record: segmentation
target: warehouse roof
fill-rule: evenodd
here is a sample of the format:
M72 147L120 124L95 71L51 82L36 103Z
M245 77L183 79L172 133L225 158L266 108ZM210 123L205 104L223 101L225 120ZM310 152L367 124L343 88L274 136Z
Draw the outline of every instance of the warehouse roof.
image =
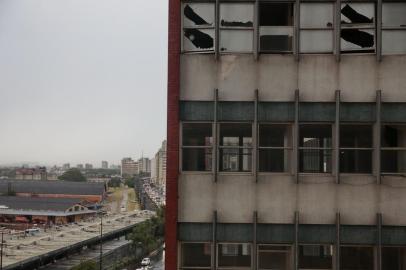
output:
M0 209L28 210L51 211L65 211L70 208L80 203L81 201L80 199L62 198L51 198L29 197L7 196L0 196Z
M23 193L46 194L57 194L80 195L102 195L105 191L105 187L104 183L82 182L74 182L55 180L56 181L30 180L21 180L7 179L5 180L0 180L0 194L7 194L9 190L10 190L16 193Z

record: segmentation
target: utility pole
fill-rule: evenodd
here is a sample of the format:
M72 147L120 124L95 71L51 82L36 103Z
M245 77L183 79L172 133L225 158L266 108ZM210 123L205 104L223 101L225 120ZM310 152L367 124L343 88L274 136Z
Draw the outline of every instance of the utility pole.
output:
M99 269L102 270L102 257L103 253L102 246L103 227L103 217L101 212L100 215L101 213L100 218L100 249L99 262L100 266ZM2 270L1 268L0 270Z

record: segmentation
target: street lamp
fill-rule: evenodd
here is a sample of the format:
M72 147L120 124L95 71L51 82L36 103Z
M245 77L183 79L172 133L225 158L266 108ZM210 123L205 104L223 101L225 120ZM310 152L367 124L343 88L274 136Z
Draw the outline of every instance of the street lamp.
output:
M4 236L4 231L1 231L1 236L0 251L0 270L4 269L3 268L3 248L4 240L3 242Z

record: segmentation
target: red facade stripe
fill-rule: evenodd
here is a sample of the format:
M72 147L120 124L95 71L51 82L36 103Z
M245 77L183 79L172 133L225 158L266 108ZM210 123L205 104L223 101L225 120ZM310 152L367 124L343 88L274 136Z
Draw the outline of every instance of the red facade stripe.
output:
M169 0L168 54L168 74L167 127L167 166L166 189L166 228L165 243L166 247L165 254L165 269L169 270L173 270L177 269L177 230L178 202L179 151L179 104L180 82L180 62L181 12L181 4L180 0Z

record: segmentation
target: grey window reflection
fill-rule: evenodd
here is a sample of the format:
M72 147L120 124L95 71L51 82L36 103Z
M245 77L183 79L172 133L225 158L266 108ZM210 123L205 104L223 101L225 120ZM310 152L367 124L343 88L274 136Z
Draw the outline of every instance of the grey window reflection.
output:
M383 3L382 8L382 53L387 55L392 54L402 54L406 53L406 3Z

